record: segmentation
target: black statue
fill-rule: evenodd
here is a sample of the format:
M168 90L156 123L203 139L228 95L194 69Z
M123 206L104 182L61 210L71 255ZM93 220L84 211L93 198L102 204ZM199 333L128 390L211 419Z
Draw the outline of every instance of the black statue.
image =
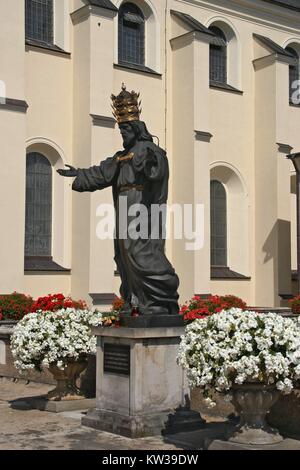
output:
M69 170L57 170L60 175L68 177L75 177L72 189L79 192L100 190L112 186L116 218L115 259L122 280L120 292L126 303L122 313L130 313L133 308L137 308L142 315L156 314L163 315L178 313L178 292L179 280L172 266L165 255L165 241L163 236L164 222L161 217L151 217L151 205L157 205L166 204L168 195L169 166L165 151L153 143L152 137L149 133L144 122L139 121L140 111L138 100L139 95L134 92L129 93L123 84L121 93L116 97L112 95L114 112L123 140L124 150L118 152L112 157L101 162L99 166L94 166L88 169L76 169L68 164ZM160 234L155 238L150 237L134 239L129 236L125 238L119 235L119 204L121 196L126 196L128 208L134 204L143 204L146 208L146 216L148 220L149 233L154 232ZM127 228L133 219L126 213Z

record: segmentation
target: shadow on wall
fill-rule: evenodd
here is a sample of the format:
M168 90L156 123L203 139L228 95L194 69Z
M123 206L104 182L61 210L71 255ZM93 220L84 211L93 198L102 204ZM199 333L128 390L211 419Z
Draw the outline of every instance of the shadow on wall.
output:
M262 249L264 256L263 263L266 264L273 260L273 280L272 280L274 288L273 301L274 306L278 306L279 301L281 306L287 306L287 301L278 299L278 295L288 295L292 293L291 270L291 224L289 221L278 219L267 238Z

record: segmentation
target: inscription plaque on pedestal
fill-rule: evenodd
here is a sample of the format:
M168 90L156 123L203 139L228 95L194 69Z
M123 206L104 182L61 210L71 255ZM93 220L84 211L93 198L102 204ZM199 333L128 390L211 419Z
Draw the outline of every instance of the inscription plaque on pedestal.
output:
M157 328L109 328L97 327L91 332L97 336L97 392L96 409L90 410L82 419L82 425L132 438L191 431L203 427L203 421L198 413L189 409L189 393L185 373L176 361L180 342L180 338L184 331L183 327Z
M106 343L104 346L104 373L112 373L125 375L130 376L130 346Z

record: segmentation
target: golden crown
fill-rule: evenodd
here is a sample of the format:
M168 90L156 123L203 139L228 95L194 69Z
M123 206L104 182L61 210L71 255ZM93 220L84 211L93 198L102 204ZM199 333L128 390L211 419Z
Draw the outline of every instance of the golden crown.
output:
M116 119L118 123L122 123L132 121L138 121L140 117L141 111L141 101L139 101L140 94L133 91L131 93L126 90L126 87L123 82L122 86L122 90L118 96L111 95L112 103L113 114Z

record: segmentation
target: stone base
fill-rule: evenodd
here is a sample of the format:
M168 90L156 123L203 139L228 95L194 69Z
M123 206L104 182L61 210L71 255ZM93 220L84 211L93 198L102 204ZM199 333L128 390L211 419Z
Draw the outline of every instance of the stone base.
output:
M95 409L94 410L90 410L86 416L82 418L82 425L96 429L131 438L138 438L157 435L160 434L168 419L168 413L153 413L146 415L135 416L121 415L112 411Z
M279 433L277 430L271 428L266 430L264 429L253 429L245 427L240 430L239 428L231 438L230 436L229 442L235 443L243 445L272 445L277 444L283 441L283 437Z
M170 435L179 433L184 432L189 432L197 430L204 428L206 423L204 419L202 419L199 413L195 411L188 409L183 408L179 408L174 412L169 414L168 420L165 427L162 431L162 435Z
M131 438L141 438L150 436L161 435L174 434L178 432L187 432L196 430L204 426L205 421L201 419L200 415L196 412L190 411L181 412L182 414L177 415L176 412L164 412L139 415L132 416L119 414L108 410L92 409L81 420L82 425L103 431Z
M294 437L300 438L300 388L293 390L290 394L286 395L282 395L272 408L267 418L268 423L272 426L278 428L285 436Z
M141 315L138 317L133 317L125 315L120 315L120 323L122 327L131 328L154 328L159 327L163 328L168 327L183 327L184 325L183 316L179 315Z
M179 448L187 450L234 450L240 451L245 450L255 451L258 450L300 450L300 440L286 439L279 443L270 445L258 445L240 444L228 441L228 437L234 433L237 427L232 423L228 422L212 422L205 425L205 427L197 431L189 432L186 433L182 432L177 434L165 436L165 442L175 445Z
M41 411L45 411L55 413L65 412L68 411L85 410L96 406L96 399L87 399L85 398L73 400L53 401L48 401L45 397L41 396L39 397L35 397L25 398L13 401L11 405L13 409L25 410L36 409Z
M204 424L198 412L190 411L190 404L189 391L184 371L177 363L177 358L181 335L185 332L183 327L161 327L161 319L181 321L179 316L147 316L141 317L128 317L123 320L134 324L135 328L95 328L91 331L97 336L97 395L96 410L90 410L82 420L83 425L132 438L174 433L184 430L188 431L201 428ZM146 321L150 322L158 320L160 327L141 327L141 322Z
M291 439L286 439L281 442L277 444L269 445L250 445L234 443L229 441L216 440L212 442L209 446L207 450L228 450L232 451L237 450L237 451L244 450L250 450L254 451L261 450L300 450L300 441L295 440Z

